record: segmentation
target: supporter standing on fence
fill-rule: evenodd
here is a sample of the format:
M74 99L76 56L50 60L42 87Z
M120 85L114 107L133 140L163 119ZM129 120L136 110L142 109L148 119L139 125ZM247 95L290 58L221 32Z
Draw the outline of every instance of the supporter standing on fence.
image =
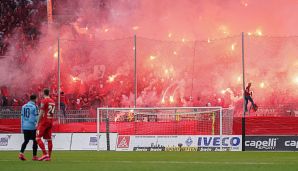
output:
M24 141L21 147L21 150L19 155L19 159L25 161L26 159L24 155L24 152L29 141L32 140L33 140L33 156L32 160L38 160L37 155L37 149L38 147L36 139L36 126L38 114L38 109L36 105L37 96L33 94L33 95L30 96L30 101L22 107L21 118L21 128L24 135Z
M64 93L62 90L60 97L60 106L63 113L64 117L66 117L66 115L67 101Z
M251 86L251 83L248 83L248 85L245 90L245 112L246 112L249 110L247 109L248 101L252 102L251 103L253 108L256 109L256 106L252 98L252 91L250 90Z
M2 106L8 106L8 97L9 95L7 87L3 86L4 87L1 87L2 103Z

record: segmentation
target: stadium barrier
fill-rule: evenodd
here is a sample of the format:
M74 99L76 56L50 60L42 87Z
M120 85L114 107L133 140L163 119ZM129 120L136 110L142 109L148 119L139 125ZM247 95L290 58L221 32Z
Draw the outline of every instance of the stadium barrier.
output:
M53 143L53 149L56 150L96 150L98 146L97 143L98 142L96 133L53 133L52 137ZM0 134L0 151L15 150L20 150L21 144L22 144L24 139L24 135L22 134ZM105 133L100 133L99 140L99 150L105 150L107 149ZM116 150L116 145L117 133L110 133L111 146L111 150ZM32 150L32 142L31 140L27 146L27 150ZM47 144L45 140L45 144L47 147Z
M65 110L65 116L61 110L59 115L57 109L55 112L55 118L59 118L63 120L67 123L74 122L81 122L92 121L96 121L96 117L94 116L92 116L92 110ZM0 119L13 119L20 118L21 116L21 106L15 106L17 107L10 106L6 106L8 107L0 107Z
M220 147L222 144L222 151L242 151L242 141L240 135L224 135L221 137L218 135L187 135L154 135L150 136L146 135L119 135L117 141L117 146L116 151L221 151ZM222 138L222 141L219 139Z
M138 136L132 135L119 135L119 137L117 133L110 133L110 150L117 151L215 151L220 150L220 145L222 145L225 151L241 151L241 135L223 135L223 138L221 142L219 136L191 135L142 135ZM107 139L105 133L100 133L98 138L97 133L54 133L52 136L54 150L107 150ZM0 134L0 151L15 150L19 150L23 141L23 134ZM31 150L32 142L29 142L27 150ZM48 144L45 142L46 146Z
M294 117L290 116L286 117L260 117L246 117L246 134L249 135L298 135L298 117ZM158 131L158 129L152 126L152 122L136 122L138 123L130 122L115 122L110 124L110 132L117 132L121 135L136 135L134 129L136 127L145 127L147 124L147 129L150 129L150 131L145 129L139 130L138 135L144 135L144 133L149 132L156 134ZM77 133L96 132L96 122L62 123L60 125L57 120L54 124L54 132L59 133L65 133L63 132L72 133ZM20 119L0 119L0 133L21 133L20 126ZM241 135L242 128L241 121L241 117L234 117L232 123L233 121L233 126L231 134L230 133L227 135ZM100 128L103 133L105 130L105 123L102 123L101 128ZM163 129L163 133L164 132L168 130ZM173 133L168 132L170 136ZM174 128L170 130L175 130Z
M260 117L246 117L246 134L247 136L252 135L298 135L298 117L294 117L290 116L286 117L269 117L263 116L265 117L258 116ZM233 134L239 135L242 131L241 118L239 117L234 117L233 124Z
M239 135L223 135L222 140L223 141L219 142L220 136L192 135L119 135L116 133L110 133L110 150L117 151L218 151L221 142L223 144L223 151L242 151L241 136ZM99 141L96 133L54 133L52 137L54 145L54 150L98 150L107 150L106 133L100 133L99 137ZM272 135L266 135L262 136L247 136L246 139L245 146L247 151L298 151L298 137L289 135L278 136ZM23 140L23 134L0 134L0 151L19 150ZM32 142L29 142L27 150L31 150Z
M283 103L276 106L259 106L257 111L256 112L252 112L247 115L250 116L277 116L275 117L284 116L290 116L297 117L298 115L298 109L294 103Z
M0 107L0 119L9 119L20 118L21 114L21 107L19 106L15 107L9 106L5 107Z
M24 139L24 135L19 133L20 134L0 134L0 151L3 150L7 151L8 150L20 150L21 144L23 143ZM71 143L71 139L72 135L68 133L57 133L52 134L52 139L54 144L53 148L55 149L53 150L70 150ZM32 142L31 140L27 146L27 150L32 150ZM48 143L44 144L47 145L47 144Z
M288 135L282 136L275 136L271 135L269 136L247 136L246 139L245 143L245 147L247 151L298 151L298 137L296 136L286 136Z
M90 110L66 110L65 113L65 115L62 114L62 110L60 113L60 114L55 116L56 119L59 119L60 123L78 123L85 122L83 123L90 122L96 122L96 120L95 116L92 116L92 111Z
M250 112L247 116L251 117L253 116L268 117L298 117L298 109L295 104L291 103L287 103L285 104L281 104L278 106L259 106L258 111L254 112ZM96 122L96 111L88 110L67 110L65 111L65 115L64 117L62 110L58 116L57 111L55 111L56 113L55 117L61 119L61 122L66 123L87 122ZM11 106L1 107L0 105L0 119L16 119L21 117L21 106ZM223 113L232 116L236 117L241 114L242 108L240 112L238 109L228 110L226 110L230 108L224 108Z

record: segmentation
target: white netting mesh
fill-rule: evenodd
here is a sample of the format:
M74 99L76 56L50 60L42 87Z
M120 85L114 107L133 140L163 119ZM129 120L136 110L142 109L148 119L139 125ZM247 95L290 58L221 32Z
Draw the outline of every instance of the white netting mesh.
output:
M188 108L139 108L134 109L124 108L98 108L98 113L100 129L99 132L106 132L106 124L108 123L110 128L109 132L116 132L122 135L220 135L221 129L223 134L228 135L232 134L233 122L233 109L223 109L219 107L206 108L194 107L195 108L190 107ZM222 126L220 125L221 119L222 115ZM110 119L107 122L106 118Z

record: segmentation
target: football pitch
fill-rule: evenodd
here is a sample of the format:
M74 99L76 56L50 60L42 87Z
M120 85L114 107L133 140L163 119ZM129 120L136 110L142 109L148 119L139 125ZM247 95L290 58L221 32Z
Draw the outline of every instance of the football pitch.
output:
M244 171L249 170L253 171L266 170L270 171L281 170L285 171L298 170L298 153L294 152L107 152L85 151L53 151L53 160L49 162L31 161L31 151L27 151L25 155L28 161L20 161L17 157L19 152L6 152L0 151L0 168L4 171L17 171L21 170L36 171L45 171L49 170L58 171L89 171L93 170L102 171L132 171L136 170L161 171L190 171L195 170L208 171L215 170Z

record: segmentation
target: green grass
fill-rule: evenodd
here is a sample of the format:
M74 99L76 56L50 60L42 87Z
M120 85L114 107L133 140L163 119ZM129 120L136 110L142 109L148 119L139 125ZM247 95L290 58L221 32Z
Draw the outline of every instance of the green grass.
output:
M146 170L155 171L176 171L180 170L185 171L199 170L205 171L218 170L222 171L226 170L233 171L244 171L248 170L253 171L271 171L280 170L285 171L298 170L298 153L292 152L107 152L85 151L53 151L53 160L49 162L19 161L17 157L18 152L6 152L0 151L0 169L4 171L17 171L21 170L36 171L44 171L48 170L59 171L89 171L93 170L102 171L113 171L117 170L122 171ZM27 159L31 159L31 151L27 151L26 154Z

